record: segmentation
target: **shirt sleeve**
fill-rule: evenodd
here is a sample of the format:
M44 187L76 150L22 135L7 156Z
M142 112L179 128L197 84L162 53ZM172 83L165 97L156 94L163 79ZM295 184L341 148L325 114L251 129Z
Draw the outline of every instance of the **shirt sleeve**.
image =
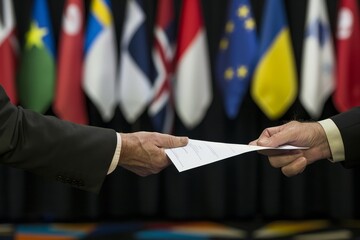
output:
M121 135L118 133L116 133L117 137L117 142L116 147L113 158L112 160L108 171L107 174L108 175L113 172L116 168L117 167L120 156L121 148Z
M328 160L332 162L337 162L344 161L345 159L345 154L343 141L339 130L335 123L330 119L326 119L318 122L320 123L320 124L323 128L326 134L327 138L330 148L332 154L332 158Z

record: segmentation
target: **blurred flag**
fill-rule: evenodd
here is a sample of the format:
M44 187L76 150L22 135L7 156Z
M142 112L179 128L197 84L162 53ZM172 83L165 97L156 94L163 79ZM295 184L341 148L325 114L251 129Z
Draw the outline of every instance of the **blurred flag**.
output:
M312 118L319 118L322 112L324 104L334 90L335 80L335 64L333 44L331 32L328 17L326 3L322 0L308 1L307 20L305 30L304 46L302 64L302 76L300 98L301 102Z
M200 0L184 0L180 17L177 45L177 49L175 57L175 82L174 86L175 104L176 110L181 120L187 128L193 128L201 122L212 100L212 90L209 59L206 34L201 8Z
M152 98L153 94L153 84L155 77L155 69L153 65L150 46L148 41L148 37L146 25L146 16L143 10L143 0L127 0L127 6L122 39L120 50L120 60L118 97L121 109L126 119L129 123L133 123L141 115L148 105Z
M228 15L227 21L224 29L224 33L220 42L217 66L217 79L222 91L226 113L229 118L234 118L238 115L239 108L245 95L247 92L248 88L256 62L257 54L257 42L255 21L253 18L249 0L233 0L229 2Z
M116 39L111 8L111 4L110 0L92 0L90 8L90 12L87 25L85 37L85 57L83 73L83 88L85 92L100 113L104 121L110 121L113 117L116 106L115 92L116 80Z
M35 0L32 12L32 17L30 27L25 36L25 47L22 55L19 76L19 93L20 103L25 107L41 113L45 113L51 105L54 97L55 73L55 51L52 27L51 28L50 17L48 11L48 5L46 0Z
M1 0L2 8L2 12L0 12L0 76L0 84L2 85L10 99L13 104L17 104L18 100L17 98L16 81L16 68L17 58L18 44L17 39L15 35L16 29L16 25L13 8L12 1L10 0Z
M63 16L62 28L59 45L59 57L56 93L54 105L54 109L59 118L81 124L88 124L88 118L86 110L85 97L83 93L81 85L82 79L83 44L84 26L84 8L82 0L66 0Z
M154 31L154 44L153 48L154 62L158 74L154 84L154 97L149 107L149 114L151 117L155 130L164 133L171 133L173 127L174 113L173 103L172 101L171 82L173 71L173 65L175 41L175 21L173 0L159 0L157 8L157 16Z
M282 0L267 0L263 17L261 33L260 52L260 57L254 75L253 83L251 87L251 93L254 100L266 115L270 119L276 119L282 116L288 109L295 100L297 92L297 80L296 69L292 49L289 29L287 23L285 11Z
M360 105L360 83L359 79L360 73L360 68L358 64L360 60L360 35L359 14L358 5L356 0L341 0L339 5L337 33L336 39L337 43L337 78L336 87L333 100L336 107L341 112Z

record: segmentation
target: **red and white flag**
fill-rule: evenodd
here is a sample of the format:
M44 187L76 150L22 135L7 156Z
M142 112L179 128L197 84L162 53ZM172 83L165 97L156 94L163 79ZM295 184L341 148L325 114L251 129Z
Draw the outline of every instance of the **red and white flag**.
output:
M173 75L173 65L175 45L175 23L174 4L173 0L158 0L157 14L154 32L154 38L153 55L154 63L157 73L157 77L154 83L154 98L149 107L149 114L152 120L155 130L164 133L171 133L173 127L174 113L171 88L172 82L171 82Z
M359 66L360 58L360 35L359 14L358 5L356 0L341 0L339 8L336 40L337 46L337 78L336 87L334 95L334 103L337 109L341 112L360 105L360 70Z
M17 39L15 35L15 20L12 2L11 0L3 0L2 13L0 13L3 17L3 22L0 21L0 83L4 88L12 103L17 104L18 100L16 86L16 72L18 45Z
M175 96L175 106L179 117L187 128L193 128L201 122L212 100L212 90L209 59L206 34L201 8L200 0L184 0L180 17L177 47L177 51L175 57L175 82L174 86Z
M58 71L55 101L54 104L54 111L60 118L66 120L81 124L88 124L88 118L85 101L85 96L82 90L82 82L83 50L84 28L84 8L82 0L67 0L64 10L63 16L61 36L60 37Z

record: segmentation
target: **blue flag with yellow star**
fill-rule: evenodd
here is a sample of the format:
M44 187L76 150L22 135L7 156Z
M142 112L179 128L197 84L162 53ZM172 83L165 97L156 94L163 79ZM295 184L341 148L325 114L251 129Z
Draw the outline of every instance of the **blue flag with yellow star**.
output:
M223 35L220 41L217 62L217 67L216 71L218 84L220 86L224 101L226 114L230 118L234 118L238 115L239 108L248 89L249 83L252 77L253 70L256 63L257 55L257 44L256 25L253 17L249 0L230 0L228 8L228 13Z
M23 107L28 108L40 113L45 113L51 105L54 96L55 74L55 49L51 24L46 0L35 0L32 12L32 18L30 23L30 27L25 36L25 46L22 53L19 73L18 86L20 103Z

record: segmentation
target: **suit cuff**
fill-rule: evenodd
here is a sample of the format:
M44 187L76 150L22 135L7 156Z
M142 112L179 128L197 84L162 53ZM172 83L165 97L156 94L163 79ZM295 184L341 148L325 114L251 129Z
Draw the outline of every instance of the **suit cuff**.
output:
M345 154L343 141L339 130L335 123L330 119L324 119L326 120L319 121L319 122L323 128L326 134L327 138L330 148L332 156L332 158L328 160L332 162L337 162L344 161L345 159Z
M116 133L117 137L117 142L115 152L111 163L108 171L107 174L108 175L113 172L116 168L117 167L120 156L121 148L121 135L118 133Z

